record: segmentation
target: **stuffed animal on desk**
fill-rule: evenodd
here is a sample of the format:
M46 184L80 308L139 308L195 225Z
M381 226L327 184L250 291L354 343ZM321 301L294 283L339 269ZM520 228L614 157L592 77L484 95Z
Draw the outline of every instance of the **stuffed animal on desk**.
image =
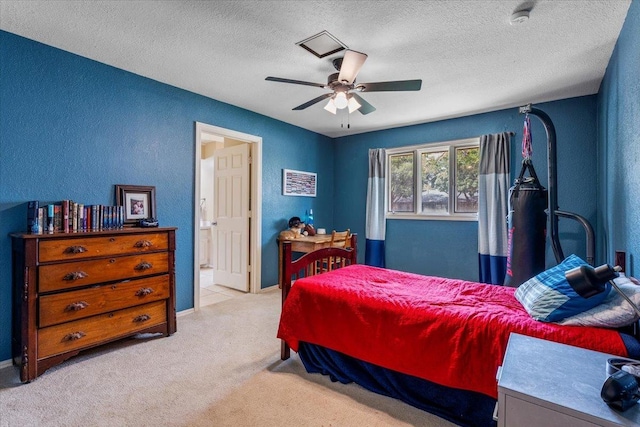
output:
M303 234L306 236L315 236L316 234L315 228L310 224L306 224L304 228Z
M292 217L289 221L288 226L289 224L289 229L280 232L279 237L280 240L293 240L301 237L303 229L305 228L305 224L301 222L300 217Z

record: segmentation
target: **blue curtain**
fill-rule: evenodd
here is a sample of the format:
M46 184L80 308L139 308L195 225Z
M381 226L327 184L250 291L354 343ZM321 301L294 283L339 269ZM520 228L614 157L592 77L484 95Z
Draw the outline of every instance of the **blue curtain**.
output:
M507 222L510 173L510 145L511 133L506 132L498 134L484 135L480 137L480 151L478 209L479 277L480 283L503 284L505 276L508 251L508 229Z
M380 267L385 267L385 236L386 232L385 209L384 199L385 193L385 170L386 154L384 149L369 149L369 167L367 197L366 208L366 235L365 264Z

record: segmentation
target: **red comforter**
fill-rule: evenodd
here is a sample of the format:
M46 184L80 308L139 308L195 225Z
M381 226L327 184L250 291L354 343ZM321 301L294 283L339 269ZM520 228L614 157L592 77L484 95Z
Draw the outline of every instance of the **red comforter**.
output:
M459 280L425 276L361 265L354 265L296 281L284 304L277 337L285 340L296 352L301 341L326 347L367 362L403 373L415 376L449 387L479 392L497 398L496 372L503 359L509 335L514 332L626 357L627 351L617 331L598 328L556 325L533 320L514 297L515 288L487 285Z

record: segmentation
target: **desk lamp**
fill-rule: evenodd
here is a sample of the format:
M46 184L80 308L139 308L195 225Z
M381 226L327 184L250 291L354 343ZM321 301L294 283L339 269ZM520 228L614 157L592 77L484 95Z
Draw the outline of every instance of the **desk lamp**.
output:
M635 312L640 316L640 310L633 302L617 285L613 280L619 276L618 272L622 270L619 266L611 267L608 263L595 268L589 265L583 265L565 272L565 278L570 285L578 294L584 298L588 298L605 291L606 287L605 285L608 281L612 286L632 307Z
M612 267L608 263L595 268L589 265L583 265L565 272L565 278L572 288L582 297L588 298L605 291L607 281L630 304L635 312L640 316L640 310L633 302L616 284L613 279L619 276L620 266ZM640 389L638 377L624 371L620 370L606 379L601 391L601 397L606 404L617 410L624 411L636 405L640 397Z

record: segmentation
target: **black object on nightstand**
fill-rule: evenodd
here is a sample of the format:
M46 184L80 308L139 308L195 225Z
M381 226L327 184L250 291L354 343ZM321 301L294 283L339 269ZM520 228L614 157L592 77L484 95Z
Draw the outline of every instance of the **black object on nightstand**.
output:
M621 411L625 411L635 405L640 399L640 390L635 376L625 371L619 371L607 378L603 385L601 392L601 397L606 404L613 408Z

